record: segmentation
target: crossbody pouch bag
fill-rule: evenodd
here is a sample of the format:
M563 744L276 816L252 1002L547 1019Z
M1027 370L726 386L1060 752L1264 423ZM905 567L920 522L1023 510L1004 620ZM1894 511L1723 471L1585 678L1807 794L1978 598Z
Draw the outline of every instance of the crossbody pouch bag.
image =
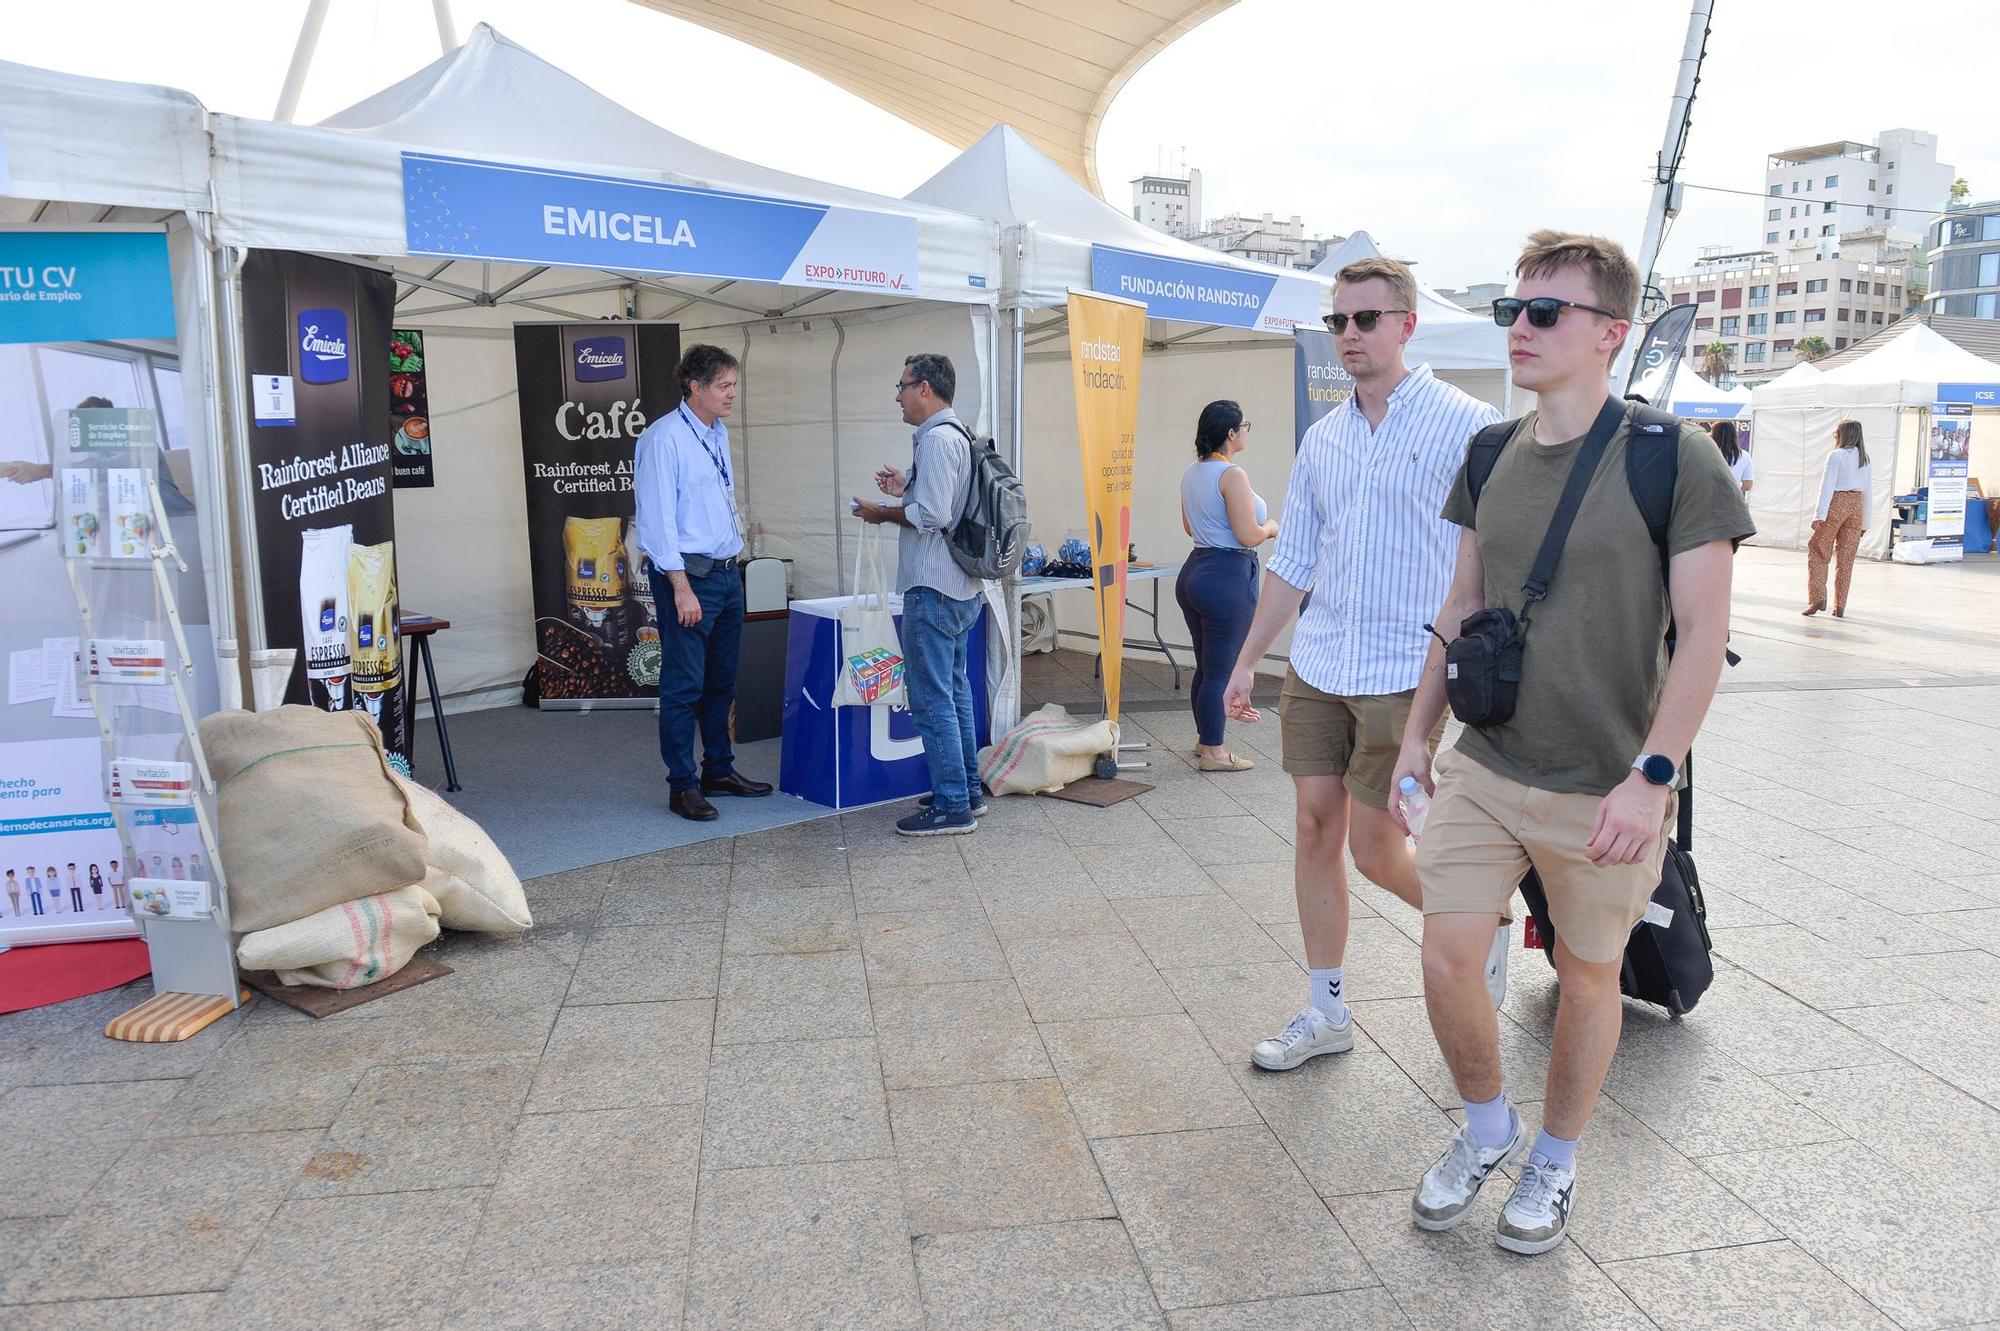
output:
M1523 608L1519 618L1505 608L1485 608L1463 620L1457 637L1445 643L1446 696L1454 716L1466 725L1482 729L1510 721L1516 707L1526 639L1534 604L1545 598L1569 532L1595 472L1625 414L1623 403L1608 398L1570 469L1565 486L1523 591ZM1442 641L1433 625L1425 627Z

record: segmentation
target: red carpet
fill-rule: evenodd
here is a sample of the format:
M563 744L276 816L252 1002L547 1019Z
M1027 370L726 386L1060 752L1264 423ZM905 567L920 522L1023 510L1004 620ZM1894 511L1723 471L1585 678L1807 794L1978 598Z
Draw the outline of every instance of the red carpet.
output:
M33 946L18 946L0 955L0 1014L36 1008L116 988L150 973L150 965L146 944L138 938Z

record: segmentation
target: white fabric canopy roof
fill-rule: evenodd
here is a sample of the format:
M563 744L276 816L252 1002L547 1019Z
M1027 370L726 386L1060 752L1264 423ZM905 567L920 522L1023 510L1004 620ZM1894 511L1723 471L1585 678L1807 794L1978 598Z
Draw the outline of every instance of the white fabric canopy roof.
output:
M220 239L240 245L391 257L406 255L403 151L407 149L837 207L915 222L918 251L917 285L899 296L989 305L997 271L997 237L991 223L780 172L720 154L654 125L480 23L463 45L415 74L313 127L214 116Z
M1939 382L2000 383L2000 365L1972 354L1921 323L1862 358L1809 377L1793 378L1792 371L1754 390L1756 407L1885 404L1927 405L1935 399Z
M1000 303L1035 308L1061 308L1070 289L1092 289L1092 246L1102 245L1268 277L1309 281L1320 287L1321 308L1330 300L1331 282L1311 274L1250 261L1207 249L1151 229L1089 192L1009 125L998 125L907 196L911 201L992 219L1020 238L1019 259L1011 253Z
M203 107L192 95L172 89L81 77L0 61L0 160L11 179L6 195L33 200L68 200L160 211L201 210L208 206L208 160Z
M1752 406L1752 396L1749 390L1740 385L1727 389L1719 388L1701 376L1684 357L1680 362L1666 395L1666 407L1677 414L1705 419L1728 419L1749 414Z
M1408 359L1427 363L1434 369L1506 369L1509 365L1505 331L1487 315L1474 314L1419 283L1417 329L1408 348ZM1367 230L1357 231L1324 258L1312 272L1332 279L1349 264L1383 254Z

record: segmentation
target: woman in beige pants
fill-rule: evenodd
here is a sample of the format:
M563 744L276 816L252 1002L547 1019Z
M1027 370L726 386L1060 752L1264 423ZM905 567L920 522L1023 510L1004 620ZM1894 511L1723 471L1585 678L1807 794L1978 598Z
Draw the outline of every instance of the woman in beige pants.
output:
M1802 613L1809 617L1827 608L1827 576L1829 561L1835 565L1833 616L1844 617L1858 543L1865 531L1865 518L1870 490L1870 465L1859 422L1851 419L1840 422L1836 431L1836 446L1827 461L1808 550L1808 604Z

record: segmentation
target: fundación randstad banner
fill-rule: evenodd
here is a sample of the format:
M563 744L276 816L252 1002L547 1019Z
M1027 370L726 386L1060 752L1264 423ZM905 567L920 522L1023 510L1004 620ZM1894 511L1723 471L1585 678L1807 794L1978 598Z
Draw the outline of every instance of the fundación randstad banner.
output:
M1288 332L1301 325L1319 326L1323 285L1307 277L1183 259L1096 244L1092 248L1092 290L1102 294L1145 303L1149 317L1218 326Z
M1120 711L1123 629L1127 590L1140 377L1147 309L1143 304L1073 291L1067 294L1069 337L1090 546L1107 719L1117 723Z
M408 250L417 254L622 271L726 278L810 287L917 293L917 226L913 217L644 181L405 151L402 155Z

